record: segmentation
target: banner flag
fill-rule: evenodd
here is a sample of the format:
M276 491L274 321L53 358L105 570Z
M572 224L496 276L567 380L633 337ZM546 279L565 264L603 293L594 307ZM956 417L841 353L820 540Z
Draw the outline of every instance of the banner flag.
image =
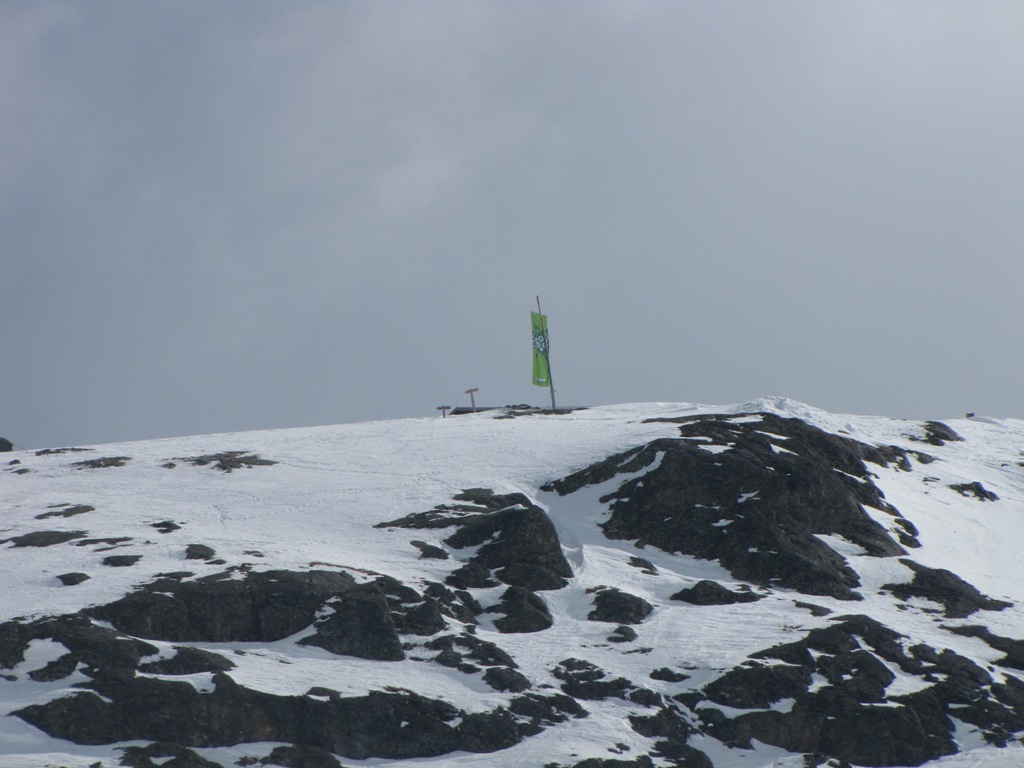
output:
M546 315L531 311L533 346L533 385L548 387L551 383L549 360L549 340Z

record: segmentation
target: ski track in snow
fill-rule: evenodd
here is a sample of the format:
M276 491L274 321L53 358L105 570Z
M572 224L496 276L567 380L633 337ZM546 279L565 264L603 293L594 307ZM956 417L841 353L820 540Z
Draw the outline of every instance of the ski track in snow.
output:
M868 465L886 499L919 529L920 547L907 556L928 567L949 567L990 597L1024 602L1015 532L1024 509L1024 421L964 419L946 421L965 441L930 446L920 423L873 417L831 414L779 397L725 407L671 403L608 406L556 416L531 415L497 421L491 412L446 419L414 419L325 427L190 437L90 447L89 451L38 456L28 451L5 454L0 477L0 539L42 530L85 531L88 539L132 538L127 542L0 548L6 588L0 595L0 621L67 613L112 601L160 573L188 570L199 576L222 572L225 566L185 559L186 544L207 544L230 566L249 562L254 570L340 567L363 579L379 572L420 588L425 581L441 581L470 555L469 550L452 550L452 560L421 560L409 541L420 539L439 546L450 530L374 529L375 524L433 508L469 486L525 494L550 513L575 574L570 588L542 593L556 623L541 636L499 634L484 620L476 635L506 648L535 685L559 686L550 671L561 660L578 654L607 672L669 695L699 688L755 651L802 637L808 630L830 624L793 604L796 599L843 613L866 613L917 641L943 644L971 658L989 663L1002 656L977 638L953 636L939 626L978 623L977 618L946 620L926 601L897 602L879 587L911 580L913 573L894 558L872 558L839 537L821 537L848 560L861 576L864 601L852 603L776 590L757 603L707 609L670 600L670 595L705 578L740 587L719 564L606 539L598 527L608 513L598 499L627 480L625 474L562 498L539 487L608 456L662 437L678 437L677 424L641 422L651 418L767 411L865 442L924 453L937 459L928 465L915 460L912 472ZM321 684L351 696L381 689L401 676L410 688L472 712L492 709L509 701L476 676L416 660L386 663L339 657L313 647L296 645L296 636L270 644L202 644L233 659L232 678L256 690L292 695ZM395 761L342 759L347 766L522 766L642 753L652 742L631 730L625 713L651 714L643 708L614 700L584 702L590 717L561 724L500 753ZM48 737L14 717L0 717L0 767L117 765L115 747L80 747ZM607 639L614 625L588 621L593 587L616 587L643 598L655 607L631 644L615 644ZM956 738L967 752L925 764L937 768L999 768L1024 765L1024 747L987 747L968 726L960 723ZM710 755L717 768L797 768L803 759L765 745L734 751L707 737L696 736L688 743ZM64 653L56 642L34 641L15 681L0 680L0 716L40 698L40 683L22 683L23 674ZM222 472L180 459L225 451L250 451L278 464ZM1024 636L1024 609L1016 605L1002 612L985 612L984 621L997 635ZM226 765L274 746L249 745L196 751ZM949 484L980 482L1001 500L987 503L948 488ZM110 456L130 456L124 467L77 469L74 462ZM649 679L649 672L659 666L685 671L693 676L677 684ZM78 516L34 519L62 504L96 507ZM46 697L66 695L83 674L46 684ZM135 566L117 568L101 564L108 554L143 555ZM92 578L74 587L63 587L55 576L79 570ZM894 690L905 694L921 684L894 669ZM631 557L648 559L659 572L651 576L628 564ZM163 534L153 524L169 520L183 527ZM892 516L869 509L875 520L891 529ZM622 743L622 755L608 754L608 744ZM200 675L184 678L201 687L209 682ZM173 644L152 642L166 652Z

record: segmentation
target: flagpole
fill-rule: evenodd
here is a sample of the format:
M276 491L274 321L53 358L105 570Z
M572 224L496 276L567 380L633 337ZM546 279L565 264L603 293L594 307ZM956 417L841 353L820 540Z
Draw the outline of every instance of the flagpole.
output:
M548 374L550 390L551 404L552 410L556 409L555 391L553 384L553 375L551 371L550 354L550 338L545 324L545 333L547 336L546 343L547 352L546 357L548 369ZM538 314L543 315L539 295L536 296L538 310Z

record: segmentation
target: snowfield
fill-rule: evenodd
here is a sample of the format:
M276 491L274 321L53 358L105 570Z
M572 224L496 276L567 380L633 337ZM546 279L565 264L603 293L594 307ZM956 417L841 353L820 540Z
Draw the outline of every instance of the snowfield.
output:
M542 632L502 633L495 613L482 612L471 632L508 653L537 692L557 693L565 681L552 673L565 658L585 659L611 679L622 678L668 699L699 691L761 650L791 643L847 614L862 614L905 636L904 649L915 643L949 649L985 669L998 684L1024 673L998 664L1005 655L977 635L951 633L949 627L984 626L999 638L1024 639L1024 574L1018 534L1024 514L1024 421L1013 419L951 419L942 422L963 439L933 444L923 423L875 417L831 414L781 397L727 406L651 403L598 407L561 414L486 412L471 415L214 435L4 454L0 462L0 572L0 621L25 623L107 605L166 574L189 572L188 581L232 570L230 579L264 571L338 571L367 584L383 574L421 592L447 579L485 545L455 549L446 543L452 528L374 527L449 504L466 488L489 488L496 494L522 494L550 517L573 575L566 588L540 592L553 624ZM762 413L792 419L871 446L893 446L906 452L911 466L866 464L885 500L916 528L920 548L907 549L909 559L929 569L947 569L1006 607L953 618L927 597L896 598L887 586L912 583L916 572L897 557L870 556L862 545L835 533L817 536L857 573L859 602L736 579L720 562L608 538L599 526L610 518L606 496L642 479L661 461L564 495L541 488L612 456L662 440L683 440L715 460L736 449L704 439L681 438L679 423L650 420L715 415L755 429ZM465 715L508 707L516 694L495 689L475 673L435 663L422 637L409 639L405 660L383 661L345 656L298 642L308 630L271 642L177 642L147 639L160 653L144 660L170 658L183 645L209 650L235 663L226 675L248 690L297 698L318 687L351 697L398 688L451 704ZM626 761L655 751L658 737L639 734L628 716L650 716L651 707L619 696L580 701L589 716L568 719L496 752L459 751L430 757L338 759L345 766L405 765L411 768L574 765L588 758ZM90 682L86 663L60 679L40 680L28 676L67 655L69 649L52 639L32 639L21 662L0 672L0 768L120 766L124 747L146 745L146 740L82 745L48 735L11 712L71 695ZM755 741L747 749L728 745L700 725L699 712L712 707L731 719L746 711L696 698L688 714L689 746L706 754L716 768L799 768L804 755ZM1015 734L1003 748L987 743L976 726L957 721L953 738L960 752L924 763L935 768L999 768L1024 765L1024 748ZM615 624L587 619L602 588L639 597L652 607L629 643L608 640ZM684 603L671 596L709 580L737 594L753 589L760 600L713 606ZM192 747L202 758L224 766L270 753L276 742ZM935 683L882 659L893 675L886 696L913 695ZM206 695L217 688L213 672L177 675L138 672L154 678L187 682ZM506 584L469 590L482 607L499 602ZM796 458L788 438L762 430L779 459ZM866 506L865 512L894 537L901 532L892 514ZM271 461L219 470L211 455ZM762 489L751 487L736 495L736 505L756 510ZM204 545L216 553L208 557L187 557L188 545ZM447 551L448 559L421 557L423 544ZM975 484L997 500L949 487ZM658 668L679 672L678 681L650 677ZM40 531L67 535L63 542L32 538ZM784 697L769 708L789 713L794 699ZM719 531L734 529L733 517L713 521ZM81 573L89 578L69 585L57 577ZM462 631L468 623L446 618L451 631ZM667 758L654 757L652 765L673 765ZM811 691L828 684L817 674Z

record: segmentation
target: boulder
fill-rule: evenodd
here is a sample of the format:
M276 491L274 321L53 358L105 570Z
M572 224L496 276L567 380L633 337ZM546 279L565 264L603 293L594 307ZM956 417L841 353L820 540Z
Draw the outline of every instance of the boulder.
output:
M593 601L594 609L589 613L587 618L592 621L599 621L620 624L639 624L652 612L653 606L645 600L637 596L622 591L616 588L602 588L597 591Z
M716 605L714 606L755 602L763 597L751 591L732 591L717 582L709 580L702 580L692 587L684 589L672 595L670 599L677 600L697 605L707 606Z

